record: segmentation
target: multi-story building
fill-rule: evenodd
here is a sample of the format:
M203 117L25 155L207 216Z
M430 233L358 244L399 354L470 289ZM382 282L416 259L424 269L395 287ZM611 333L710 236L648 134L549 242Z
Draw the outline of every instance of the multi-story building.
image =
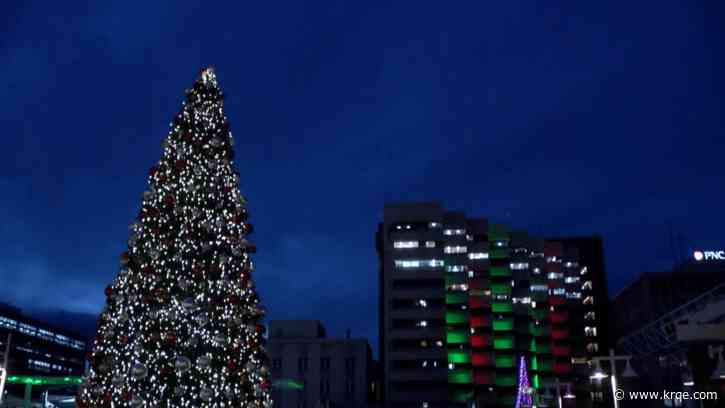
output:
M551 388L556 380L571 381L574 374L572 345L587 345L586 337L596 337L596 314L592 313L595 302L587 267L578 261L578 251L558 242L553 242L510 231L504 226L490 223L481 218L468 218L462 213L445 211L438 203L385 205L383 221L377 231L377 246L380 263L380 349L383 372L383 396L385 408L400 407L513 406L518 389L518 365L523 357L534 389ZM569 323L575 320L583 325L581 334Z
M14 307L0 303L0 352L5 352L8 334L11 334L8 367L8 374L17 375L64 376L78 376L83 374L86 349L86 343L80 336L24 316L20 310Z
M273 383L273 394L274 406L280 408L362 408L368 406L376 391L372 389L374 370L371 349L366 339L346 339L326 338L324 327L318 321L304 320L270 321L267 349L271 364L271 375Z
M590 369L585 363L593 356L605 354L611 346L609 312L610 307L605 272L603 240L597 236L588 237L566 237L546 238L550 242L557 242L565 248L569 258L564 260L565 265L569 262L581 264L580 275L572 275L566 279L572 286L572 294L576 286L580 287L581 293L586 295L582 302L569 302L567 307L569 314L570 339L572 348L572 358L580 378L586 379Z
M693 259L673 268L670 272L651 272L643 273L616 295L612 302L612 312L617 318L613 323L615 333L619 337L628 335L685 303L717 286L725 281L725 261L718 260L708 261Z

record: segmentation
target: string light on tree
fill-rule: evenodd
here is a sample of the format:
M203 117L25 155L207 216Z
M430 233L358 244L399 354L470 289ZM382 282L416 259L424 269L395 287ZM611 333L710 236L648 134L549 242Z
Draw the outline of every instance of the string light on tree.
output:
M97 334L88 357L90 368L77 397L77 407L146 407L234 407L271 408L267 360L261 341L260 322L265 313L259 302L251 277L254 268L250 256L257 249L247 238L252 231L245 200L238 190L240 178L233 164L234 154L228 120L223 112L223 97L212 69L204 69L186 96L181 111L172 121L160 161L148 173L148 191L143 193L141 209L129 228L128 250L120 255L120 270L116 278L105 290L106 304L98 320Z
M515 408L519 408L532 407L533 403L533 397L534 389L530 385L527 371L525 358L521 355L519 365L518 380L517 393L515 405Z

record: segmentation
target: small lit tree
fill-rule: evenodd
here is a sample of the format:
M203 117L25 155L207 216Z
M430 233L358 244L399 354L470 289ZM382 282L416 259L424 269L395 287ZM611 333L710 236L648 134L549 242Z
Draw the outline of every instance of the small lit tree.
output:
M531 407L533 404L533 400L532 395L534 391L529 382L525 358L521 355L519 365L518 380L517 393L515 405L515 408Z

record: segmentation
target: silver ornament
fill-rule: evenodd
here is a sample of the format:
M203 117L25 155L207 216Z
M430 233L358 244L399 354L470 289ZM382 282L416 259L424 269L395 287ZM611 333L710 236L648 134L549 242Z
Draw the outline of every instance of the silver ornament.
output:
M208 317L204 312L196 317L196 321L200 326L204 326L209 322L209 318Z
M208 402L212 400L213 396L213 391L209 388L204 388L200 391L199 396L203 401Z
M132 366L131 371L131 375L137 380L141 380L145 378L148 374L148 368L144 365L140 363L137 363Z
M218 346L222 346L226 344L226 336L220 333L216 335L215 335L213 339L213 340Z
M191 369L191 364L192 364L190 359L184 356L180 356L175 359L174 366L177 371L183 374L184 373L190 369Z
M158 250L152 249L149 252L149 256L150 256L152 260L157 260L160 256L160 254Z
M210 143L213 147L218 147L222 145L222 140L217 137L216 137L212 139Z
M189 340L190 347L196 347L200 342L200 341L199 337L195 336Z
M191 298L187 298L182 301L182 307L188 312L190 312L196 309L196 305L193 298L189 297Z
M202 176L204 173L204 169L202 165L200 164L195 166L194 167L194 174L197 176Z
M174 390L174 395L178 397L183 395L184 394L184 390L183 387L177 386Z
M209 367L211 363L211 359L209 356L203 355L205 356L200 356L197 360L197 364L201 369L205 369Z
M112 377L112 384L116 387L121 387L124 383L125 380L123 376L119 375Z
M134 408L139 408L145 406L144 401L137 396L134 396L132 400L131 401L131 406Z

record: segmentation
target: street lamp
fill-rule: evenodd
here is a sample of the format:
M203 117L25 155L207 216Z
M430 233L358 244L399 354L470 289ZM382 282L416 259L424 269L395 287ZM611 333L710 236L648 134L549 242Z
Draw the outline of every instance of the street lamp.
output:
M601 365L599 360L595 360L595 369L593 373L590 377L590 379L603 380L601 379L606 378L609 376L602 370Z
M723 359L723 351L725 350L725 346L717 346L719 347L708 346L708 353L710 358L716 358L717 354L718 361L717 366L711 377L711 379L717 380L721 379L725 379L725 359Z
M611 386L614 408L620 408L616 397L617 385L617 378L616 362L619 361L626 360L627 364L622 375L623 378L630 378L637 377L637 375L632 368L630 364L631 356L615 356L613 349L609 349L609 356L596 357L592 357L591 361L595 362L595 372L589 377L592 379L600 380L607 377L601 367L600 362L603 361L609 362L611 369Z

